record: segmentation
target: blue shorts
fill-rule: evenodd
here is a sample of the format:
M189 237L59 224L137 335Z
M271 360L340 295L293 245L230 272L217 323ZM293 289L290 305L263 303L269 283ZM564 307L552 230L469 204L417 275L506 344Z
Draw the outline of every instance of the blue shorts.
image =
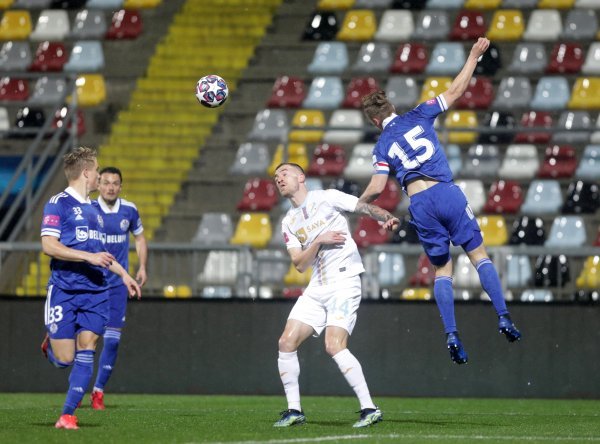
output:
M51 339L74 339L79 332L84 330L91 331L99 336L103 334L107 325L109 316L109 306L108 291L96 292L70 292L59 288L54 285L49 285L47 294L44 317L46 328Z
M409 209L412 219L411 223L416 229L418 236L431 263L436 266L443 266L450 260L449 247L450 243L461 246L468 252L478 247L482 242L480 228L463 192L455 183L439 183L428 189L411 196Z
M128 291L126 285L120 285L120 286L109 288L109 294L110 314L107 327L122 329L125 323L127 302L128 298Z

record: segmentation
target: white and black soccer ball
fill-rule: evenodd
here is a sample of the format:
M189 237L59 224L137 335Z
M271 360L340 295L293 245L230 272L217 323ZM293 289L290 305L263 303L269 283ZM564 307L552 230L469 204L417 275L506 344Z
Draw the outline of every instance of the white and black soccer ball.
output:
M219 107L227 100L229 93L228 85L224 79L217 75L208 75L199 79L196 85L196 92L195 94L199 102L204 106L211 108Z

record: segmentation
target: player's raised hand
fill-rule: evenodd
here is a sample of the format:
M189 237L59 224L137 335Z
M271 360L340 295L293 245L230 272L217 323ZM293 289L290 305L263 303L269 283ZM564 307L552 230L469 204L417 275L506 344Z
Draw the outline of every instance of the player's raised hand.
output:
M398 218L394 217L394 218L388 220L383 224L383 228L387 230L388 231L394 232L398 230L400 226L400 221Z
M109 268L116 259L111 253L105 252L100 252L96 253L91 253L86 261L93 265L98 266L105 268Z
M345 235L343 231L328 231L319 235L318 239L320 244L327 245L331 245L342 244L346 241Z
M487 38L481 36L473 46L470 52L470 56L471 56L477 59L486 52L487 49L489 48L490 42Z
M137 296L137 299L141 299L142 295L140 285L129 275L127 274L123 276L123 282L126 286L128 290L129 296L131 298Z

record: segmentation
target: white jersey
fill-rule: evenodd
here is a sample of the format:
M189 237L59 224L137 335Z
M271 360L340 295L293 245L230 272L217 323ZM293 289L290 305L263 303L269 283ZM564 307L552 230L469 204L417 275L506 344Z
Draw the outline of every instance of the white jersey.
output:
M282 230L287 249L294 248L306 249L315 239L320 234L327 231L341 231L345 234L346 239L343 245L322 245L313 262L313 272L309 286L330 284L345 278L357 275L365 271L356 244L352 238L349 229L348 222L343 212L355 211L359 198L334 189L322 190L309 191L304 202L299 207L290 209L282 220Z

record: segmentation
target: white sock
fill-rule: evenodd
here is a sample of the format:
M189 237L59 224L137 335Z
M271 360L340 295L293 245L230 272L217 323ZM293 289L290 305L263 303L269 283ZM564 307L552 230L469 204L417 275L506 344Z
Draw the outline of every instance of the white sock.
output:
M376 408L371 398L367 384L360 363L352 354L348 349L344 349L336 354L333 358L349 384L355 392L359 400L361 410L367 408Z
M278 367L281 380L283 384L288 404L288 409L301 410L299 384L300 366L296 351L289 353L279 351Z

